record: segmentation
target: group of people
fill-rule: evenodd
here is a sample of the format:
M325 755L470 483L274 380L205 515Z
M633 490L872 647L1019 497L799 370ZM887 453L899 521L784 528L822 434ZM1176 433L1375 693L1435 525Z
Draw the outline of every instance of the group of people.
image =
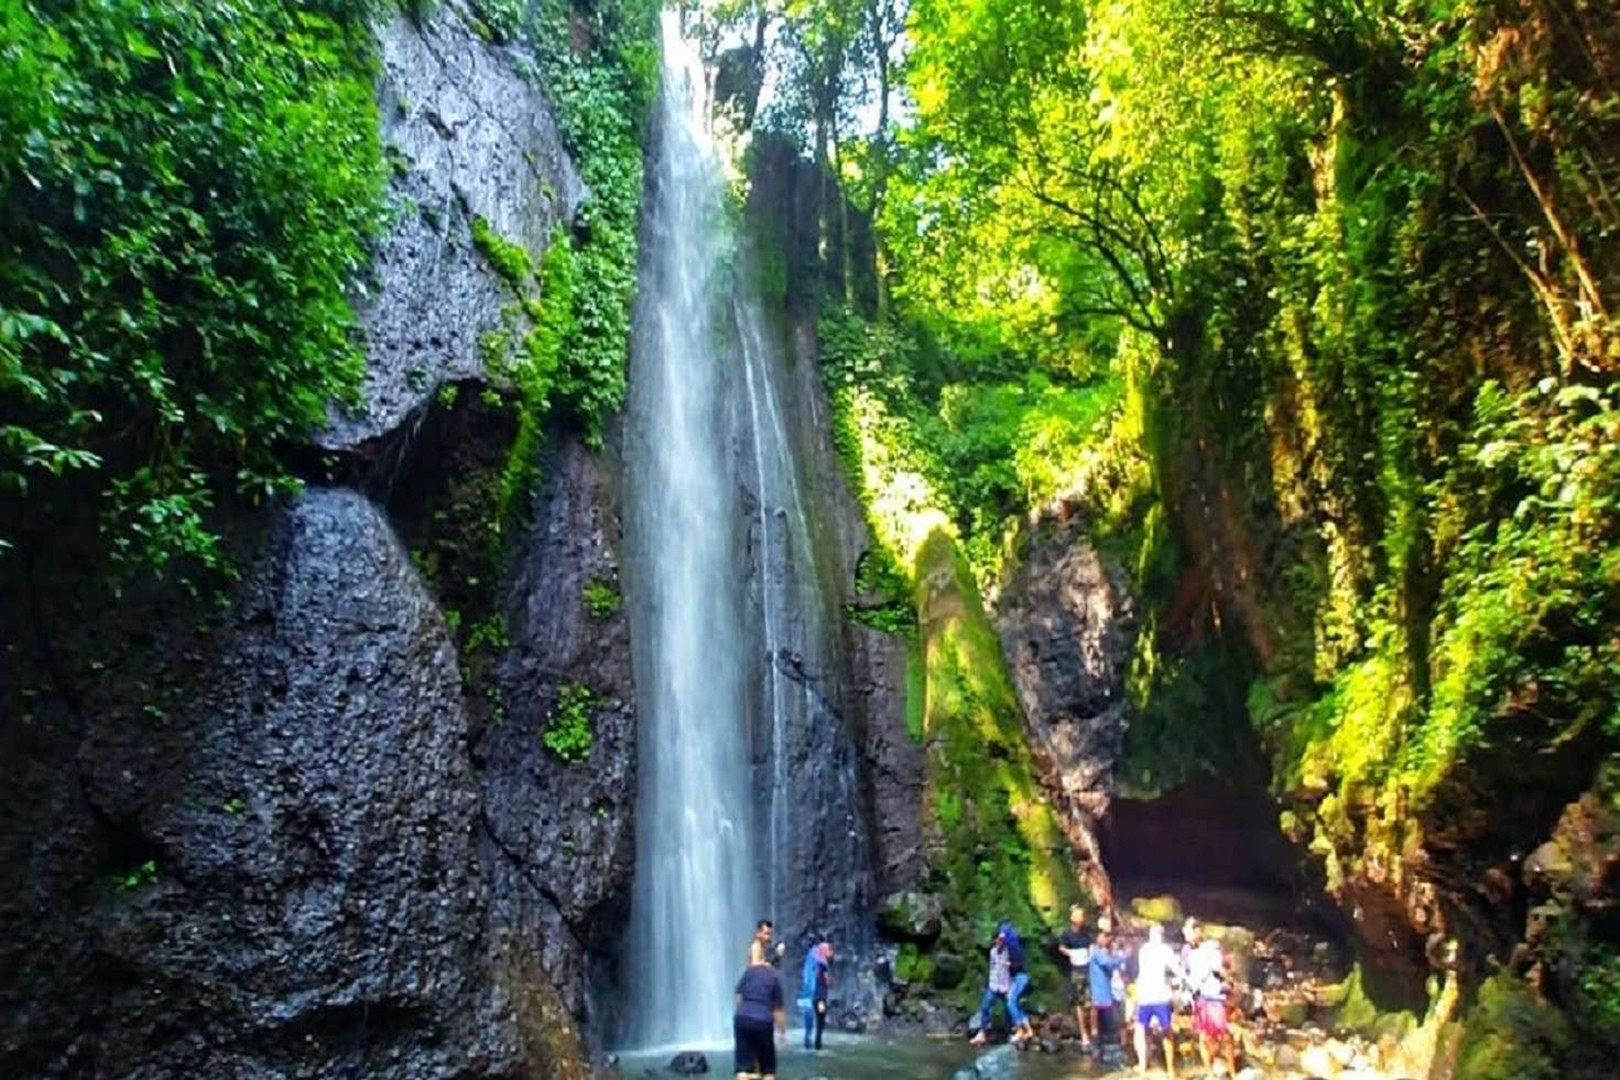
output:
M1230 1076L1236 1073L1236 1045L1227 1012L1228 958L1218 942L1193 919L1185 920L1179 951L1166 942L1163 925L1148 923L1145 939L1136 944L1105 915L1093 933L1083 907L1071 907L1068 926L1053 948L1069 970L1070 1001L1084 1050L1099 1054L1131 1044L1139 1071L1145 1072L1156 1049L1171 1077L1176 1076L1176 1014L1189 1014L1206 1073L1221 1058ZM753 1077L775 1080L777 1036L786 1034L787 1016L780 970L787 946L773 942L773 923L760 919L749 947L748 964L735 989L734 1046L736 1080ZM995 1005L1004 1007L1014 1044L1036 1037L1021 1000L1029 985L1024 944L1013 924L1003 921L989 946L987 987L971 1023L973 1044L983 1046ZM796 1003L802 1017L805 1049L821 1049L832 982L832 945L822 938L806 950Z
M1205 934L1195 919L1185 920L1180 951L1167 944L1161 924L1149 923L1145 940L1133 951L1124 934L1116 934L1111 920L1104 916L1094 934L1087 924L1086 912L1077 906L1070 910L1069 925L1054 945L1069 971L1071 1001L1084 1050L1101 1054L1108 1046L1123 1046L1129 1036L1140 1072L1148 1069L1152 1050L1159 1049L1170 1077L1176 1076L1175 1013L1190 1013L1205 1071L1211 1071L1217 1058L1223 1061L1230 1076L1236 1073L1236 1045L1227 1012L1228 960L1218 941ZM1024 969L1024 947L1014 927L1003 921L990 945L987 988L972 1024L974 1045L983 1045L992 1010L998 1002L1004 1007L1015 1044L1035 1036L1020 1000L1030 980Z
M759 920L749 948L748 963L736 987L734 1019L734 1064L737 1080L752 1077L774 1080L776 1069L776 1033L786 1034L786 1008L779 967L786 953L786 944L772 942L773 926L769 920ZM824 939L815 942L806 952L796 1004L803 1021L805 1050L821 1050L831 987L832 943Z

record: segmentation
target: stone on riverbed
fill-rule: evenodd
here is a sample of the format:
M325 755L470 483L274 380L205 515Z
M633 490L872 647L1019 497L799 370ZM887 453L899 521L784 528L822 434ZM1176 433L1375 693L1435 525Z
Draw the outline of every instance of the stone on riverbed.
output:
M971 1065L958 1070L952 1076L952 1080L1009 1080L1014 1076L1015 1064L1012 1045L1002 1045L980 1056Z
M709 1064L705 1055L697 1051L683 1051L674 1056L667 1067L668 1072L680 1075L700 1075L709 1073Z

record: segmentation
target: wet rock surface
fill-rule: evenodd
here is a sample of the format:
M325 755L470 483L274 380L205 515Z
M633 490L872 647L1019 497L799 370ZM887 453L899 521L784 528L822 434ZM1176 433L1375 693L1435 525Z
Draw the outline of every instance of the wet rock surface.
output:
M554 225L570 223L586 191L563 147L547 104L536 87L517 73L510 54L483 41L468 25L455 4L431 4L414 20L395 9L376 29L381 55L378 95L383 144L396 165L392 188L394 217L376 249L369 281L361 288L357 306L367 341L367 375L361 408L335 411L320 444L342 450L397 429L445 381L481 377L487 365L479 341L500 327L511 292L472 243L471 221L481 217L497 236L522 244L537 256L547 247Z
M1033 525L1022 559L1007 577L995 604L994 621L1047 786L1054 792L1071 844L1091 861L1086 873L1095 893L1107 895L1095 835L1096 823L1106 811L1113 788L1113 769L1122 752L1128 715L1124 684L1137 629L1125 570L1098 552L1090 542L1084 518L1056 508Z
M32 754L30 765L58 771L37 807L4 806L8 855L35 837L49 838L19 862L9 934L1 1071L142 1076L500 1073L512 1065L514 1048L484 962L486 897L472 849L477 810L456 659L438 611L376 507L354 491L312 491L253 527L256 551L228 615L153 612L143 629L123 628L128 650L84 653L99 676L79 686L75 709L54 714L56 754ZM74 629L51 624L61 646L68 649Z
M876 954L871 919L876 903L882 812L874 806L868 759L870 712L898 702L902 729L904 661L875 671L843 608L852 598L855 562L862 549L848 542L865 528L859 510L847 493L831 442L813 335L807 324L793 326L784 339L776 311L738 311L736 348L753 358L755 373L732 408L733 473L742 488L741 506L749 518L746 553L750 605L758 614L763 641L766 605L772 605L775 648L758 670L753 743L760 817L774 854L772 913L781 939L789 944L793 972L813 937L827 936L834 946L832 1007L874 1012L879 997L870 966ZM758 177L748 214L786 212L771 197L792 198L772 177ZM780 734L771 730L773 710L781 714Z
M621 604L592 611L587 603L588 585L617 598L619 521L610 478L616 468L572 437L560 437L545 458L532 523L515 548L514 567L505 593L510 642L497 672L505 716L487 726L475 752L483 768L484 845L499 935L513 943L515 963L539 962L532 976L556 982L573 1014L587 1015L586 977L593 964L607 963L622 934L634 871L635 721L628 624ZM565 761L544 746L543 737L565 688L583 688L590 696L591 744L582 761Z

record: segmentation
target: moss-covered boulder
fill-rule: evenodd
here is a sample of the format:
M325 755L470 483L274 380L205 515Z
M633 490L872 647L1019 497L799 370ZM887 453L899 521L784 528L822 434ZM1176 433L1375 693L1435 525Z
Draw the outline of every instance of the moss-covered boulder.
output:
M1476 1007L1465 1022L1454 1076L1459 1080L1554 1080L1566 1076L1565 1062L1573 1042L1567 1020L1520 979L1504 971L1487 980L1481 986Z
M943 903L938 895L911 890L888 894L880 903L876 920L879 934L888 939L926 944L931 943L939 937L942 927Z
M949 533L936 529L921 546L916 557L915 580L923 674L920 711L928 771L925 797L936 844L931 882L945 908L944 942L961 955L978 955L998 921L1009 920L1030 943L1055 931L1082 891L1074 871L1075 859L1039 776L1026 735L1022 710L1012 687L995 630L985 612L974 578ZM1026 946L1027 961L1037 986L1056 983L1058 973L1046 949Z

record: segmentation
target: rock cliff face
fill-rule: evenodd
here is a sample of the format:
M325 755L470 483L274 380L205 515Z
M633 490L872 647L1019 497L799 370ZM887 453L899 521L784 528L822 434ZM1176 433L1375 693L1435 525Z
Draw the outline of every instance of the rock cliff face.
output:
M797 490L774 502L766 492L764 523L749 534L750 578L757 592L767 580L792 594L779 635L786 647L770 659L790 708L781 746L773 748L782 760L780 802L788 808L777 863L778 915L793 945L812 934L829 934L836 947L834 1009L873 1015L881 993L873 975L878 954L873 919L881 892L915 886L923 872L921 815L924 765L921 746L905 732L906 639L866 628L847 616L848 605L860 600L855 569L872 544L860 509L849 493L834 449L812 320L804 305L816 287L805 275L815 240L815 184L805 163L771 139L756 143L747 214L753 238L775 237L788 261L783 301L768 308L754 347L763 354L774 404L762 412L761 442L783 444ZM753 513L761 509L760 485L744 480L745 503ZM756 474L746 459L735 470L742 478ZM763 404L764 385L754 388Z
M487 727L475 753L484 770L483 848L501 944L510 967L527 973L523 985L558 988L567 1013L589 1022L599 1038L611 1021L587 996L587 975L612 963L628 919L627 908L633 876L636 734L628 622L618 605L609 610L607 596L617 596L618 516L610 478L616 468L573 440L562 440L543 463L543 484L528 535L519 543L507 594L510 647L502 658L498 676L506 718ZM591 696L592 745L583 761L567 764L545 749L541 738L564 687L583 688ZM594 612L587 604L588 585L604 590Z
M174 588L137 589L118 600L80 572L79 537L94 528L90 511L60 546L9 564L0 582L6 610L30 613L0 630L0 690L29 709L0 725L8 776L0 797L0 1074L151 1076L575 1076L587 1071L578 1021L589 1017L588 975L609 952L630 873L635 718L623 617L585 604L584 584L616 582L614 469L565 432L553 434L527 529L490 557L487 576L435 574L434 536L489 530L487 497L513 434L511 419L478 403L479 335L499 325L507 292L470 237L475 216L538 253L585 195L542 99L503 53L474 35L454 3L379 26L383 136L395 161L396 213L359 308L369 341L365 399L314 440L308 492L279 506L227 510L223 533L243 575L218 605L190 600ZM564 765L540 742L561 685L589 686L594 739L585 764ZM461 614L471 604L504 617L505 632L474 658Z
M415 23L399 12L377 30L382 63L378 91L383 143L397 167L392 187L396 215L374 258L371 282L358 300L368 344L368 366L362 407L352 413L338 411L319 441L328 448L349 448L399 429L442 382L482 377L486 368L479 339L502 326L502 308L512 299L502 279L491 271L471 241L471 220L483 219L494 234L543 252L556 225L570 223L586 193L575 167L563 149L548 105L535 87L516 73L511 57L481 40L465 23L456 4L436 4Z
M147 607L145 627L117 624L109 634L83 634L47 603L42 629L58 661L83 660L38 717L48 744L21 747L26 771L4 808L10 898L4 1058L16 1070L117 1075L292 1074L504 1072L515 1062L482 957L487 898L472 855L478 799L465 749L466 724L455 654L439 614L377 508L355 492L316 491L251 522L249 568L227 615L188 610L177 620Z
M1096 825L1107 811L1113 788L1113 769L1122 751L1129 710L1124 688L1136 627L1132 601L1124 568L1105 559L1090 542L1083 518L1053 514L1036 523L1022 558L1005 583L995 605L995 624L1047 787L1054 792L1070 844L1089 861L1082 871L1096 896L1109 894L1096 838Z

